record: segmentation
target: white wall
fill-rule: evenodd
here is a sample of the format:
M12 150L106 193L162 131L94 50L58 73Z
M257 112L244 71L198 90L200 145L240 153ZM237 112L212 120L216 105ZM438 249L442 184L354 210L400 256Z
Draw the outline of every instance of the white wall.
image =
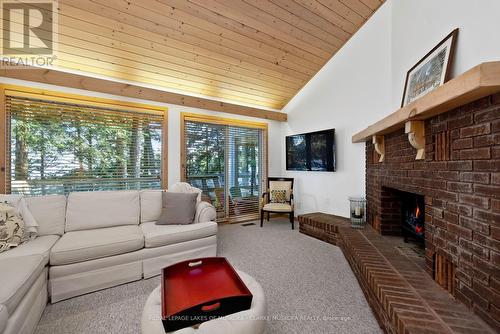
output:
M452 69L452 78L477 65L482 62L500 60L500 18L500 0L494 0L395 0L391 2L393 11L392 18L392 105L394 110L400 106L403 92L405 77L408 70L455 28L459 28L459 33L454 65Z
M335 128L337 151L337 171L333 173L315 172L285 172L286 175L296 178L295 194L297 214L318 211L347 216L349 208L348 195L364 195L364 145L351 145L351 135L364 124L371 122L386 113L390 102L390 33L391 29L390 4L385 4L323 68L283 110L288 113L288 123L284 125L284 135L294 134L331 128ZM283 171L286 167L285 153L283 148Z
M2 77L0 77L0 83L25 86L56 91L117 100L149 104L168 108L168 184L171 185L180 181L180 116L181 112L185 112L220 116L234 119L247 120L268 123L269 141L269 171L270 175L279 175L281 171L280 145L271 145L271 143L280 143L282 136L281 122L269 121L261 119L211 111L203 109L193 108L176 105L164 104L146 100L130 98L82 90L18 80Z
M500 0L388 0L354 36L292 100L283 110L288 113L288 123L283 125L283 136L293 134L329 128L336 128L337 154L337 173L299 172L286 172L284 138L282 140L282 169L284 174L295 177L297 181L296 191L297 213L319 211L348 216L349 212L348 196L365 194L365 167L364 144L351 144L351 135L398 109L400 105L406 72L443 38L455 28L460 28L455 60L452 72L454 76L484 61L500 60L500 46L498 35L500 24L498 17L500 10Z

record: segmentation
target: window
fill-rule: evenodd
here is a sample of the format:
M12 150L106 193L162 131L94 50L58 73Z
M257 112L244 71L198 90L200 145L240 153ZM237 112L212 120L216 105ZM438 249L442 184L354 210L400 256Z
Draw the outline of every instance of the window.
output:
M188 183L203 190L204 200L211 202L216 208L219 221L226 220L241 220L255 218L259 211L259 201L267 175L267 144L267 123L253 123L199 115L183 114L183 122L182 177Z
M166 111L153 107L131 104L121 104L115 101L97 102L95 100L75 99L5 90L5 105L8 140L7 147L7 160L11 167L7 168L6 187L7 192L29 195L64 194L74 191L87 191L161 188L165 184L166 169L163 139L165 135Z

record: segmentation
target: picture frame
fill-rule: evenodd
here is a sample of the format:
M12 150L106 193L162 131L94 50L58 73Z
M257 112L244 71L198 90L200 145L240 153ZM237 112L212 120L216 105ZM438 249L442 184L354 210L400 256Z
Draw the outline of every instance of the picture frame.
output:
M428 93L446 82L450 79L450 72L454 57L457 37L459 29L457 27L441 41L407 72L401 106L403 107L411 102Z

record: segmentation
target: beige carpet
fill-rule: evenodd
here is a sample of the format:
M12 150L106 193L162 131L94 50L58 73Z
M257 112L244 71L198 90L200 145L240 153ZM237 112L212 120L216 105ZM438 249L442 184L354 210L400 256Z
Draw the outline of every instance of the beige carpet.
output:
M263 228L253 225L245 227L238 225L221 226L219 232L219 256L226 256L235 267L248 273L257 279L264 288L268 304L269 319L266 333L306 333L315 334L338 333L382 333L348 264L339 248L290 230L290 224L284 220L277 219L265 224ZM139 281L60 302L47 307L37 329L38 334L86 333L90 334L107 333L140 333L140 315L147 296L159 283L159 277L151 279Z

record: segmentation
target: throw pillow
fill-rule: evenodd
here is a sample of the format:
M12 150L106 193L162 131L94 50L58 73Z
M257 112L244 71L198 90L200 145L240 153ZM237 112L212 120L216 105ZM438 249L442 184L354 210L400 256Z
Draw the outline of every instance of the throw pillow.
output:
M156 224L159 225L184 225L193 223L195 216L198 193L183 193L167 192L169 191L163 193L162 197L163 205L161 214Z
M38 224L28 207L26 200L24 199L25 198L21 199L17 207L18 214L21 216L25 226L25 233L28 234L28 235L30 239L34 239L37 235L38 231Z
M27 236L25 233L24 223L21 217L16 214L16 209L12 206L6 203L0 203L0 253L9 249L17 246L27 240Z
M20 215L24 223L25 231L29 236L32 239L37 236L38 228L38 224L28 207L26 199L21 195L15 195L9 194L5 195L0 193L0 203L4 203L9 205L15 208L15 214Z
M271 203L286 203L286 190L271 190L270 195L270 199Z

